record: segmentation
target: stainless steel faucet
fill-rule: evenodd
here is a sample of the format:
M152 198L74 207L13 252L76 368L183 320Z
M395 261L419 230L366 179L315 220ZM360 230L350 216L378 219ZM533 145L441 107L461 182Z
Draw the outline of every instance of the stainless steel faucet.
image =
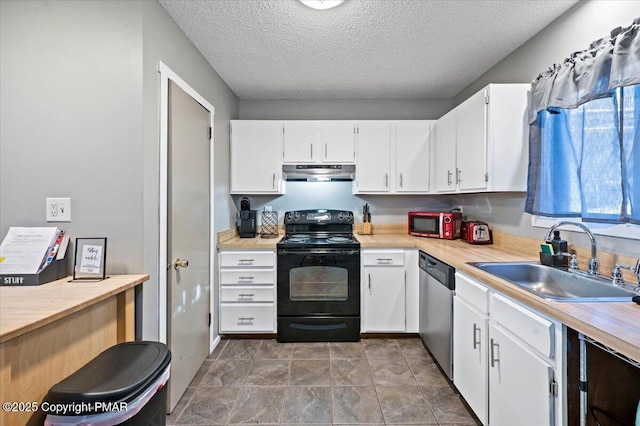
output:
M612 272L613 286L621 286L623 282L621 273L620 269L626 269L632 271L636 275L637 281L637 290L640 290L640 257L637 261L635 266L624 265L615 263Z
M568 221L560 221L550 227L546 235L545 240L548 244L552 242L552 236L554 231L561 226L566 225L572 225L577 227L583 230L588 236L590 240L591 244L591 257L588 262L588 272L592 274L599 274L599 261L596 256L597 249L595 237L590 229L585 225L581 223Z

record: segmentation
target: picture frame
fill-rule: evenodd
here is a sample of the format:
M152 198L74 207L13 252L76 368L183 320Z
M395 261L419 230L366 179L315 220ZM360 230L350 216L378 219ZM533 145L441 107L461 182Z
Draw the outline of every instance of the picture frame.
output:
M73 280L104 280L106 277L106 261L107 241L107 237L93 237L91 238L76 238L73 274Z

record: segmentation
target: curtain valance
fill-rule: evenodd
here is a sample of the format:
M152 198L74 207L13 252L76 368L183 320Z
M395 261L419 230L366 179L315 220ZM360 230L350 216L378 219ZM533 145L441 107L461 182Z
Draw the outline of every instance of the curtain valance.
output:
M635 19L631 26L624 28L618 28L611 32L611 36L594 42L587 50L574 53L561 64L556 64L547 71L539 75L533 83L529 100L528 118L530 124L536 120L539 112L556 108L575 108L589 101L612 96L612 91L619 87L640 84L640 17Z

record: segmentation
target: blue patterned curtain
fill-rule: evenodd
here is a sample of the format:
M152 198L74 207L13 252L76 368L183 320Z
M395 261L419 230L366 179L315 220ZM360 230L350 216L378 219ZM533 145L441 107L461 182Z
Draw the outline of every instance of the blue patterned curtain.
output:
M585 221L619 223L640 223L640 17L630 27L613 31L611 37L594 42L588 50L575 53L563 63L542 74L533 82L529 102L529 147L530 153L527 197L524 210L532 214L555 217L580 217Z

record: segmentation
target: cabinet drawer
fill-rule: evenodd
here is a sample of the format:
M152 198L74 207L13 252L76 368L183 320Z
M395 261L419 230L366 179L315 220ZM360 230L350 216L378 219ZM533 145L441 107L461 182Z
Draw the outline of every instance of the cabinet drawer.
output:
M235 269L231 270L221 270L220 275L220 285L248 285L265 284L272 285L274 282L274 274L273 270L242 269L242 270Z
M392 251L376 251L366 250L362 252L362 258L365 266L371 266L378 265L383 266L404 266L404 250Z
M488 288L482 285L462 274L456 272L456 295L469 303L483 313L487 314L489 311L489 292Z
M220 313L220 332L275 332L274 321L274 308L273 304L221 304Z
M552 322L498 294L493 294L491 318L541 354L552 359L554 358L554 327Z
M275 261L274 251L259 251L253 252L239 251L237 252L231 251L220 252L220 267L270 267L274 266Z
M274 302L274 290L272 286L256 287L251 287L236 286L232 287L223 287L221 290L221 302Z

